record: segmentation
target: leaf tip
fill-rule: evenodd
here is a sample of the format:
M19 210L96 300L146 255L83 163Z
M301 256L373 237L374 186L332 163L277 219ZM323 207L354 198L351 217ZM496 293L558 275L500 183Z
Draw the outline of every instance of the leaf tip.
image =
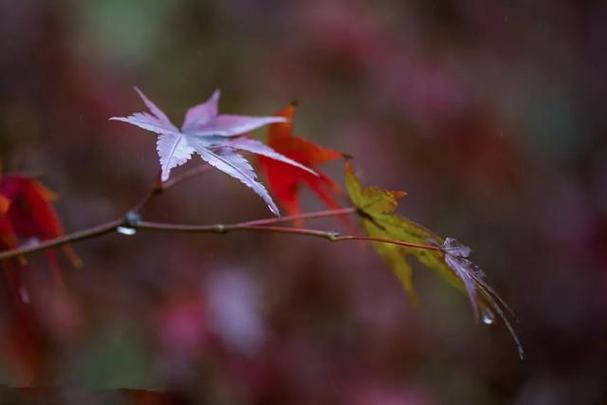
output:
M145 100L145 96L142 91L138 86L133 86L133 90L138 94L140 98Z
M210 99L216 102L220 99L221 95L221 90L219 89L215 89L212 94Z
M271 204L268 205L268 206L270 210L275 216L280 217L281 215L279 210L277 206L273 203Z
M298 102L296 101L292 101L285 107L277 112L276 111L276 116L282 117L285 119L284 123L292 123L293 118L295 114L296 107L298 106Z

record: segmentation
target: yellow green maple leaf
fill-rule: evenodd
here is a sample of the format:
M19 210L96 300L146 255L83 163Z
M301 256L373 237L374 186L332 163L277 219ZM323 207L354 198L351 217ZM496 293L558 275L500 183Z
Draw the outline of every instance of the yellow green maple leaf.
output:
M523 354L521 345L503 309L511 312L507 305L485 280L485 276L480 269L467 259L470 249L451 238L443 238L423 226L395 213L398 206L398 200L405 196L405 192L388 190L373 186L363 186L355 174L351 164L348 160L345 169L345 183L348 194L356 209L362 227L369 237L377 239L388 240L408 243L419 247L407 247L391 243L375 242L371 243L375 250L389 266L413 301L417 302L413 286L412 269L408 260L409 256L416 258L422 265L436 272L449 283L459 290L467 294L473 309L475 318L479 319L481 313L484 323L493 323L495 312L501 317L515 341L521 358Z

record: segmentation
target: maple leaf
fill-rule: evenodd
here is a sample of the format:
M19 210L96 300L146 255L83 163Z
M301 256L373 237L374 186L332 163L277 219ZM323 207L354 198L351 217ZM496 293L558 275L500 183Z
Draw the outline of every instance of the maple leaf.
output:
M193 153L198 153L202 159L219 170L237 179L257 193L265 202L274 214L279 215L279 210L266 189L258 180L250 163L236 151L244 151L267 157L295 167L312 175L316 175L311 169L279 153L257 140L237 136L266 125L285 121L284 117L254 117L250 116L219 114L218 107L220 93L217 89L208 100L189 109L186 114L181 130L171 123L166 114L145 96L139 89L135 89L151 113L139 112L126 117L111 117L110 119L126 122L158 134L157 146L161 167L161 181L168 180L172 169L185 163L190 159Z
M27 274L28 265L23 256L0 262L7 291L3 305L8 308L7 325L6 329L0 337L0 349L20 381L30 384L43 369L46 354L44 333L41 328L39 316L31 303ZM28 177L16 175L0 176L0 251L18 248L20 242L29 243L33 240L44 240L58 237L63 234L63 229L51 204L56 195L36 180ZM62 279L55 249L48 249L46 253L53 277L62 286ZM80 266L80 261L68 244L61 248L74 266Z
M54 193L33 178L17 175L7 175L0 178L0 196L8 202L5 214L15 237L24 241L33 240L45 240L55 238L64 234L60 221L51 204L56 197ZM60 280L58 263L55 249L48 249L47 255L53 274ZM80 261L69 245L64 245L61 249L75 267L80 267ZM11 237L8 233L3 237Z
M413 285L411 266L407 260L409 256L415 257L421 264L437 273L455 287L466 293L469 299L476 319L482 318L483 322L490 324L494 322L494 311L500 316L515 341L520 357L524 357L522 347L503 309L511 311L507 305L487 282L484 273L468 259L471 249L452 238L442 238L424 227L402 216L395 214L398 204L398 200L405 196L405 192L387 190L374 186L363 187L356 176L350 163L346 161L345 182L348 193L357 210L363 230L371 237L431 246L435 249L408 248L392 244L373 242L373 248L386 261L409 295L416 301Z
M284 122L274 123L268 126L268 133L267 144L276 151L308 167L315 169L318 175L314 175L291 167L279 161L268 159L263 156L259 158L260 167L265 174L269 188L280 203L291 216L299 213L298 189L301 184L307 185L329 209L340 208L332 195L340 190L337 184L329 177L316 169L317 166L342 157L341 153L331 149L322 147L306 139L292 135L293 119L296 104L292 103L276 114L288 120Z

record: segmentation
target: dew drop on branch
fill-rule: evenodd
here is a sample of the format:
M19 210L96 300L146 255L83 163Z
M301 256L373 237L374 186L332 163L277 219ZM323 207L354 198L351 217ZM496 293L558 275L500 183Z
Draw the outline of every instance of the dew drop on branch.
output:
M128 236L132 236L136 234L137 232L138 231L134 228L126 226L120 226L116 228L116 231L120 234Z

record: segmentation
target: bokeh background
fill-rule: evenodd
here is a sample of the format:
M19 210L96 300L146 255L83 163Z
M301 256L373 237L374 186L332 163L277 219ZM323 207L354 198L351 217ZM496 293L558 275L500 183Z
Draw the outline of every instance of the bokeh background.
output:
M323 240L266 234L190 235L140 233L132 237L116 234L74 245L86 266L74 270L64 263L66 290L51 286L42 256L32 272L32 306L38 315L43 346L34 390L13 390L30 384L5 352L0 363L0 393L4 399L77 403L166 403L271 404L595 404L607 399L607 103L607 3L600 1L403 1L277 0L163 1L0 0L0 157L5 171L37 176L60 195L56 207L68 232L118 217L147 192L158 170L153 135L106 118L143 110L131 86L138 85L179 124L186 108L207 98L216 87L222 89L222 111L255 115L269 115L297 98L296 133L352 155L363 182L409 192L399 211L443 235L453 236L474 248L473 258L521 319L516 328L528 354L521 362L505 327L476 325L465 297L422 268L416 269L415 280L421 301L417 308L408 300L395 278L371 249L360 244L331 244ZM209 173L185 183L154 201L145 214L149 220L198 224L241 221L269 215L261 200L239 183L219 173ZM340 230L337 220L320 220L311 226ZM321 205L304 191L305 210L321 209ZM343 166L336 161L325 168L340 181Z

